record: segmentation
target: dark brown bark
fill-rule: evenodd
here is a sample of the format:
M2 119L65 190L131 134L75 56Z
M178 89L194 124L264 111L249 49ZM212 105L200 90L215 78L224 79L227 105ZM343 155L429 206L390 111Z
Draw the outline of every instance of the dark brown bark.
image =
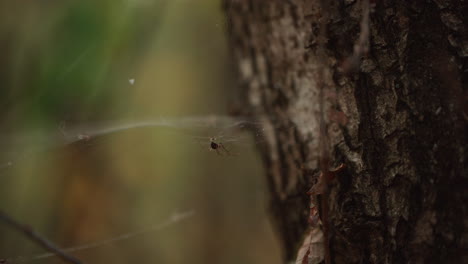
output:
M463 1L377 1L370 15L370 51L361 59L358 71L345 75L343 71L343 62L353 54L353 47L359 38L362 9L359 1L331 1L326 8L317 1L285 0L258 1L254 0L225 0L229 21L230 42L238 69L243 98L247 112L265 123L267 140L262 149L270 191L272 217L283 245L285 259L293 260L307 227L308 205L307 191L318 174L317 157L319 153L319 92L322 87L329 95L325 113L342 112L347 116L347 123L339 126L335 119L327 119L333 166L344 162L348 169L338 177L328 198L330 206L330 247L333 263L468 263L468 256L461 253L468 248L467 219L468 201L466 193L468 178L467 84L468 50L467 24L468 4ZM326 36L320 36L320 24L326 25ZM326 43L324 48L320 48L321 40Z

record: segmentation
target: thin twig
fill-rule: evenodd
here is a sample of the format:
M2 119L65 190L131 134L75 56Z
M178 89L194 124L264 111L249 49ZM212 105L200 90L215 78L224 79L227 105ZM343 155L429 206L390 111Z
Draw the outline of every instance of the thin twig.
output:
M29 226L18 222L14 219L4 212L0 210L0 220L4 222L13 228L22 233L27 237L48 251L51 252L66 262L77 264L83 263L77 258L66 253L53 243L40 235L36 232Z
M193 209L189 211L180 213L175 213L163 222L140 230L118 235L118 236L82 245L74 246L75 247L62 248L62 251L68 253L80 251L97 248L103 246L117 242L126 240L149 232L161 230L171 225L179 222L191 217L196 213ZM13 258L4 259L8 262L10 261L14 263L22 263L42 259L49 258L55 255L51 253L43 253L32 256L26 257L24 256Z

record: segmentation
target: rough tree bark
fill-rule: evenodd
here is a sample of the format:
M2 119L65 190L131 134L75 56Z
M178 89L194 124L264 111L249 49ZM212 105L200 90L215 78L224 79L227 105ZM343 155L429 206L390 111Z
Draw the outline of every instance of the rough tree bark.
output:
M468 248L467 150L468 146L467 73L468 69L467 2L460 0L375 1L369 20L370 33L368 53L363 55L355 72L343 74L344 63L351 55L362 30L360 26L363 15L361 2L352 0L329 1L283 0L260 1L256 0L224 0L228 18L230 42L237 67L245 112L261 120L267 126L266 143L261 147L270 190L272 217L283 245L285 260L294 260L307 226L309 199L306 193L318 175L317 157L319 153L319 90L325 88L328 135L331 147L333 166L344 162L348 168L336 178L329 197L330 247L332 263L468 263L468 256L462 251ZM346 114L347 120L338 124L331 113ZM325 36L320 35L321 26L326 26Z

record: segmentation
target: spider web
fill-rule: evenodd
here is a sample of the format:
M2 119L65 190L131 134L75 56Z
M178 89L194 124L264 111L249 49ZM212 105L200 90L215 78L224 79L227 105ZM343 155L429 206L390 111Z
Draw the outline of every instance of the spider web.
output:
M51 150L59 149L72 145L77 145L102 144L113 135L126 131L142 129L163 129L172 133L176 133L187 140L206 148L198 148L200 152L208 155L207 151L211 138L215 138L218 142L226 145L228 149L248 147L263 142L264 127L260 123L249 118L210 115L212 116L200 116L177 118L160 118L153 120L111 122L88 124L57 126L57 128L48 132L34 133L30 134L24 133L11 140L7 140L1 144L4 151L10 149L28 148L18 155L18 159L5 161L0 166L0 173L13 167L21 165L23 161ZM61 249L65 252L70 253L97 248L163 229L193 216L196 213L193 210L181 213L175 213L163 222L146 228L118 235L113 237L90 243ZM55 257L54 253L44 253L36 255L6 258L7 263L22 263ZM26 142L21 142L22 138Z
M264 140L265 125L248 117L236 117L217 115L195 116L176 118L161 118L145 120L136 120L89 123L67 123L62 126L58 124L53 129L41 130L36 133L27 131L14 133L10 135L2 135L0 145L2 149L0 155L0 177L2 172L21 165L23 161L46 152L72 145L86 146L103 144L114 135L131 130L153 129L158 130L162 129L178 135L207 149L199 148L200 153L210 155L207 151L211 138L215 138L217 142L226 145L229 149L251 147L256 144L261 144ZM165 228L179 223L194 215L195 211L191 210L183 213L175 213L166 220L158 224L134 231L121 234L101 240L81 245L66 248L62 250L70 253L97 248L119 242L153 232L161 231ZM56 255L49 253L36 254L4 259L9 263L23 263L51 258ZM88 50L84 50L73 64L68 68L64 74L68 74L87 54ZM224 20L220 24L225 27L228 22ZM59 81L64 76L58 76Z
M216 139L218 142L231 147L240 148L250 147L253 144L258 144L264 142L264 134L265 128L260 122L247 118L210 115L212 116L198 116L166 119L162 118L151 120L134 121L106 122L90 124L69 125L65 124L58 125L56 129L47 132L27 133L16 133L17 136L2 136L5 142L1 144L3 151L0 161L0 171L16 166L33 155L69 145L76 145L80 144L89 145L102 144L109 136L130 130L147 129L166 129L178 134L199 144L208 147L211 139Z

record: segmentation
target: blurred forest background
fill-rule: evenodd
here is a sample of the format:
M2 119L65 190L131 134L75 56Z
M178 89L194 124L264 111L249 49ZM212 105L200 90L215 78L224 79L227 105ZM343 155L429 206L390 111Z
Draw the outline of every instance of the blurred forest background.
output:
M101 1L74 0L70 1L0 1L0 164L0 208L18 221L28 224L39 233L64 248L97 242L166 222L173 214L194 211L194 215L157 231L149 231L128 239L72 253L86 263L216 263L280 263L279 248L267 216L266 188L261 165L253 144L247 144L237 150L236 156L220 156L208 150L209 140L200 144L186 132L182 133L172 128L137 128L65 145L62 139L69 129L78 124L124 120L128 121L172 117L221 115L226 113L235 89L225 34L226 21L219 0L179 0L175 1L147 0L105 0ZM62 263L57 257L31 261L29 257L45 251L21 234L2 223L0 227L0 257L32 263Z

